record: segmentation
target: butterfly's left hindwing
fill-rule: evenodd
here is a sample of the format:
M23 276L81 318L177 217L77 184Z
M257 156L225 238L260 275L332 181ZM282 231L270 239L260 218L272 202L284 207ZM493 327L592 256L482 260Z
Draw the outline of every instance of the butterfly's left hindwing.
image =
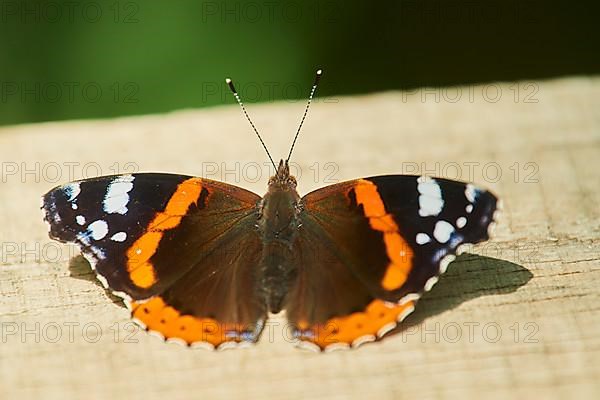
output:
M76 243L103 283L114 292L130 301L134 317L144 325L168 338L178 338L188 343L203 342L218 345L225 343L256 340L266 314L265 306L258 297L254 269L260 257L261 242L256 229L256 205L260 197L243 189L211 180L173 174L135 174L103 177L75 182L53 189L44 196L42 206L51 237L60 241Z
M414 304L424 291L429 290L444 271L461 244L481 242L488 239L488 233L498 201L494 195L471 184L436 178L396 175L375 177L342 183L311 192L302 199L304 210L301 216L300 234L296 243L297 262L299 271L297 282L292 287L285 304L290 321L296 326L298 336L304 341L316 344L321 348L358 344L380 338L414 309Z

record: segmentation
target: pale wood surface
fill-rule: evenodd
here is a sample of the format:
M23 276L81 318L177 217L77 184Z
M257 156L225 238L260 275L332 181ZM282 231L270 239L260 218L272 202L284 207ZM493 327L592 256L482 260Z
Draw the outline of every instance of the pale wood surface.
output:
M424 166L430 172L455 177L458 164L462 176L494 190L504 201L504 216L492 241L473 250L453 263L441 281L418 305L402 333L356 350L321 355L300 351L284 340L280 325L254 348L217 352L192 350L161 341L138 331L128 341L128 312L99 286L74 249L50 242L39 212L39 195L69 178L114 173L116 162L122 171L131 162L142 171L170 171L227 180L262 194L266 188L267 168L257 180L254 161L262 165L266 157L236 106L105 121L81 121L0 128L0 159L2 167L0 186L0 328L0 398L125 398L166 399L239 397L244 398L324 398L328 399L469 398L600 398L600 78L574 78L543 82L522 82L516 98L513 83L501 84L502 94L498 102L485 101L480 87L464 88L460 102L448 102L457 92L446 91L437 103L434 92L406 94L390 93L316 101L292 159L303 169L299 187L301 194L327 183L325 176L336 166L336 180L387 173L409 173ZM275 156L285 154L302 111L302 103L250 105L250 111ZM232 168L240 162L240 173L211 174L213 166ZM495 182L496 166L503 172L500 180ZM495 97L495 87L487 87L489 97ZM470 175L468 162L478 163ZM314 177L314 163L321 174Z

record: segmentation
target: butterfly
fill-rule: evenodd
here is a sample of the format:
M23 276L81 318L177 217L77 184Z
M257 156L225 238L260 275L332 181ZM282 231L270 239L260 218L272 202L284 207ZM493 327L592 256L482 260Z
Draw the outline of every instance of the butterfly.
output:
M498 208L498 200L492 193L472 184L425 176L393 175L369 177L330 185L300 197L296 189L297 181L290 173L289 160L321 75L318 70L303 117L286 160L280 161L263 197L236 186L199 177L158 173L142 173L107 176L72 182L52 189L42 197L42 208L51 239L77 244L104 286L123 298L136 322L168 340L220 349L258 341L269 315L284 311L297 343L304 347L319 350L353 347L382 338L414 310L417 300L435 284L462 245L487 240ZM232 82L228 78L227 83L271 160L270 154L251 120Z

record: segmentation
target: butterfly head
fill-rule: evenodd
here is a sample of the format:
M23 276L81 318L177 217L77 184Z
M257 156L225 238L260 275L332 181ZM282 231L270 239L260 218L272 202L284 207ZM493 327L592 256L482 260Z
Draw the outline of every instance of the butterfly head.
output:
M282 158L280 161L275 175L270 178L268 183L269 187L269 191L278 190L296 190L297 182L294 176L290 175L290 171L289 164L287 160L285 162Z

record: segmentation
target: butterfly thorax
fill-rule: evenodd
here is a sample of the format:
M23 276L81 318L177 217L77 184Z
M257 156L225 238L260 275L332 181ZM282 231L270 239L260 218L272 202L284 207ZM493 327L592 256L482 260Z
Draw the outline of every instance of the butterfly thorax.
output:
M264 295L270 311L275 312L280 311L280 306L289 286L296 274L296 266L292 263L293 257L293 245L299 228L300 197L296 190L296 179L289 174L289 165L281 161L276 174L269 181L268 189L259 206L259 216L258 227L263 240L263 254L261 259L260 278L264 291Z
M259 228L266 242L275 241L290 242L297 231L298 214L300 210L299 205L300 198L296 190L296 181L294 177L289 174L289 167L287 163L284 164L282 159L279 165L276 175L270 178L267 192L260 203L259 216Z

